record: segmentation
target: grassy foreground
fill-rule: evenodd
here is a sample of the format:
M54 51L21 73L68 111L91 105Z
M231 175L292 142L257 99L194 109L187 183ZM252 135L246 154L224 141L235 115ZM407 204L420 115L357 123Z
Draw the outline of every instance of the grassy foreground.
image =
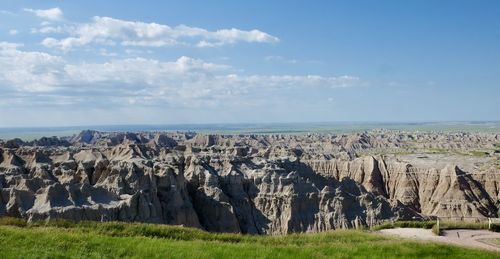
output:
M421 257L444 258L499 258L499 254L490 252L427 242L415 242L397 239L363 231L348 230L314 234L297 234L282 236L256 236L232 234L214 234L195 229L161 225L111 222L106 223L90 222L75 223L66 221L55 221L48 223L39 222L31 224L16 219L2 218L0 222L0 258L64 258L68 257L91 258L113 258L124 257L147 258L333 258L346 258L357 257L370 258Z

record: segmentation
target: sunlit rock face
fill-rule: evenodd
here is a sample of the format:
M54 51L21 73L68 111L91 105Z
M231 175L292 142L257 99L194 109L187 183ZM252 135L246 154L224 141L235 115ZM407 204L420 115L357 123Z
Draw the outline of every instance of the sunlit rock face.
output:
M297 232L317 232L341 228L352 228L374 224L386 220L423 218L432 216L449 217L496 217L499 208L500 186L499 157L495 150L500 140L499 134L433 134L380 131L348 135L204 135L192 133L113 133L85 131L71 138L46 138L29 142L18 140L0 141L0 215L37 220L61 218L74 220L131 221L181 225L200 228L209 231L260 234L281 234Z

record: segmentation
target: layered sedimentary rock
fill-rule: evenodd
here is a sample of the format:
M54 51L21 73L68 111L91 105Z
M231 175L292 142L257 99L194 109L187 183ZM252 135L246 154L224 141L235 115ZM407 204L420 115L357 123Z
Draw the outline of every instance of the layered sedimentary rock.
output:
M423 218L432 216L477 218L497 216L500 205L500 175L495 144L500 142L499 134L449 134L409 133L380 131L368 133L337 136L331 135L240 135L206 135L191 133L112 133L85 131L70 138L49 138L28 142L19 140L5 141L0 149L0 215L39 220L58 218L107 221L112 220L149 222L197 227L210 231L261 234L280 234L296 232L316 232L340 228L350 228L369 225L386 220ZM447 148L457 153L437 154L422 151L428 149ZM472 150L486 151L484 156L473 157L462 154ZM416 155L396 151L416 150Z

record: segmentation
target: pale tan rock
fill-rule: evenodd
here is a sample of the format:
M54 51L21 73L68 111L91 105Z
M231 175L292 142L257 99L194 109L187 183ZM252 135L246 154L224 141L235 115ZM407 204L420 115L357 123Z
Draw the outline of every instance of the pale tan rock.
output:
M500 205L500 173L495 164L498 160L493 151L483 156L467 156L460 153L478 149L493 150L500 139L498 134L435 134L392 132L385 131L338 136L330 135L199 135L191 133L111 133L86 131L71 139L72 145L68 147L64 142L53 138L30 142L12 141L0 148L0 214L34 220L61 218L76 220L119 220L181 225L202 228L209 231L260 234L282 234L296 232L317 232L341 228L358 228L386 220L422 218L429 216L477 218L496 216ZM453 148L454 154L404 153L409 150L430 148Z

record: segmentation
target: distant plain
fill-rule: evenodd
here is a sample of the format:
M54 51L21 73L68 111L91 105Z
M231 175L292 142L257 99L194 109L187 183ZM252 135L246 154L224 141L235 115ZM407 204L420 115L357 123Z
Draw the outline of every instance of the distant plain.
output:
M191 131L201 133L226 134L305 134L309 133L328 134L343 134L361 132L378 129L409 131L436 132L500 132L500 121L479 121L477 122L410 122L406 123L378 122L328 122L306 123L256 123L222 124L169 124L147 125L114 125L51 127L27 127L5 128L0 127L0 139L5 139L20 138L24 140L31 140L42 137L48 137L55 136L60 137L73 135L88 129L100 131L122 132L127 131L131 132L152 131L183 131L181 132Z

